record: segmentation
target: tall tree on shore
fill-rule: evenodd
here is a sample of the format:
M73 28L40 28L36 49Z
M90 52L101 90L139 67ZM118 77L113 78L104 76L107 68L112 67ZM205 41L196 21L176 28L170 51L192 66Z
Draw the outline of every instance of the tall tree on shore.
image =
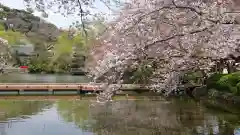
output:
M98 49L93 55L98 55L96 64L90 71L96 78L107 75L112 77L106 77L107 82L118 83L123 82L122 77L128 68L138 68L142 62L149 61L145 65L153 68L152 75L148 78L152 87L149 88L168 94L176 90L180 84L182 76L188 71L201 70L204 72L208 72L217 60L224 59L229 55L238 51L240 38L239 11L235 1L227 0L220 1L216 0L158 0L150 1L136 0L128 3L123 10L116 22L107 33L103 37L102 42L103 46L100 50ZM114 89L112 88L107 90L101 95L112 95ZM153 63L157 63L154 67Z

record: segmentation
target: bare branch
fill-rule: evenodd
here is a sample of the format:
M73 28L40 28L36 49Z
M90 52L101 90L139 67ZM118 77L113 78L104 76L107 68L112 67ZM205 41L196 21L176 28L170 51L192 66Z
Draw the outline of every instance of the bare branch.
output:
M85 34L85 35L87 39L87 34L88 36L87 31L85 27L85 24L83 19L84 15L84 10L83 12L82 6L80 0L77 0L80 10L80 16L83 30ZM87 40L86 39L86 41L87 41Z

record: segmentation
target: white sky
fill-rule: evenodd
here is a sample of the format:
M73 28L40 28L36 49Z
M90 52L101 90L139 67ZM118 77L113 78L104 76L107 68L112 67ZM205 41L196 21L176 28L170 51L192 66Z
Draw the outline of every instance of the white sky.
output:
M80 18L75 16L68 16L67 18L63 16L60 14L56 14L52 12L48 12L48 18L43 18L49 22L53 23L54 24L58 27L66 28L70 25L75 21L80 20ZM11 8L20 9L25 9L25 7L23 3L23 0L0 0L0 4L1 2L2 4ZM110 13L110 12L107 7L106 7L98 0L96 2L97 7L99 8L98 10L105 13ZM35 15L40 16L40 13L34 13Z

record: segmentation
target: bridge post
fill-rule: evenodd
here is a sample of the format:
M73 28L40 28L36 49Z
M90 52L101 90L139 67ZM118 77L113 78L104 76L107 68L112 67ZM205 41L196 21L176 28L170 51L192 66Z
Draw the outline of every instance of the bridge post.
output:
M77 89L77 95L81 95L82 91L79 89Z
M24 89L19 89L18 91L18 95L20 95L24 94Z
M79 95L83 94L83 88L80 84L80 86L78 86L77 93Z
M54 90L52 89L48 89L48 94L50 95L54 95Z

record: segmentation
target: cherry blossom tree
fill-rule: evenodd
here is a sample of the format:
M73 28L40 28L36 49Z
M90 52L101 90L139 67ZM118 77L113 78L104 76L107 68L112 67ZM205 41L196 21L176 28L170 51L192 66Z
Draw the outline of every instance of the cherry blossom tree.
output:
M181 79L185 72L199 70L206 74L215 65L217 60L223 59L239 50L240 32L239 8L237 0L148 0L130 0L116 2L123 7L119 11L118 17L108 25L108 28L103 35L96 40L96 45L92 50L91 55L93 56L88 67L89 73L94 79L94 83L99 78L106 76L103 82L106 82L105 91L98 95L99 99L110 100L112 95L120 88L123 81L125 71L132 68L138 68L144 63L145 66L153 69L151 75L148 79L149 88L167 94L177 91L178 86L181 85ZM63 0L41 0L35 2L37 8L43 11L47 7L53 5L58 5L60 9L64 8L66 13L76 12L80 14L83 30L84 28L84 17L92 15L89 9L94 1L86 0L73 0L69 1ZM111 0L103 1L111 10ZM34 2L34 0L24 0L28 3ZM77 11L75 7L79 7Z
M1 49L0 54L0 70L1 70L0 72L3 72L3 69L10 60L11 60L12 56L10 49L10 47L7 40L6 40L2 38L0 38L0 45Z
M112 83L121 83L123 74L129 67L138 67L145 59L150 62L145 66L152 66L152 62L157 63L152 74L149 78L150 82L150 88L168 94L176 90L181 83L181 79L184 74L189 71L200 70L206 73L210 70L217 60L223 59L239 50L240 32L238 4L234 1L228 0L135 0L129 2L122 10L120 15L117 20L102 38L101 45L92 52L96 59L95 65L90 70L96 79L107 74L106 81ZM111 95L116 89L106 89L102 95Z

